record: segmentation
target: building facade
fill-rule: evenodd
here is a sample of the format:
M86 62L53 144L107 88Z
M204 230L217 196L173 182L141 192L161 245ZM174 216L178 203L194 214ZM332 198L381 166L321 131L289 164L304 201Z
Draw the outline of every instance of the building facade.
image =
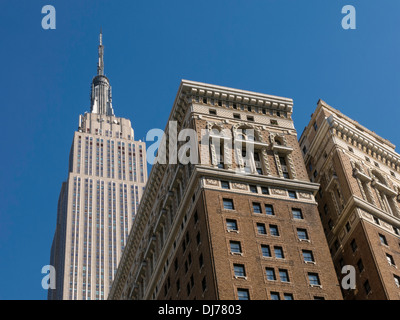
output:
M356 284L355 289L343 290L343 298L348 299L400 299L400 273L398 269L400 262L400 212L399 207L400 195L400 155L396 153L394 145L320 100L309 124L305 129L300 139L300 144L309 176L312 181L320 184L320 188L316 196L322 222L338 277L343 278L341 270L346 265L354 267Z
M108 79L104 74L102 35L100 33L99 58L97 73L92 82L90 112L80 116L78 129L74 134L69 161L68 181L62 183L58 204L56 229L51 250L51 264L56 268L56 289L49 289L48 299L85 300L106 299L138 208L139 202L147 181L146 151L144 142L134 141L134 133L130 120L115 116L112 104L111 87Z
M293 103L291 99L202 83L182 80L165 131L165 149L159 149L158 159L167 160L153 165L148 182L108 299L220 299L224 300L245 299L294 299L298 300L323 299L343 299L340 290L319 216L314 196L320 186L309 181L292 119ZM199 159L186 164L176 160L176 154ZM194 132L188 140L181 132ZM189 142L194 142L195 148L185 148Z

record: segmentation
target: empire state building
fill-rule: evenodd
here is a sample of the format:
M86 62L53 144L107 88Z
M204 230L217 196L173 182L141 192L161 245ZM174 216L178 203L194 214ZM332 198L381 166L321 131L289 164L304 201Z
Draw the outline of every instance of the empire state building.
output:
M99 300L106 299L117 269L119 261L128 237L147 179L146 152L144 142L134 140L134 131L129 120L114 115L110 82L104 73L104 48L102 42L102 33L100 33L100 43L98 49L98 58L97 75L92 79L90 112L80 115L78 129L74 133L69 159L68 179L62 184L58 202L56 228L51 250L51 264L56 269L56 289L49 289L48 299L77 300Z

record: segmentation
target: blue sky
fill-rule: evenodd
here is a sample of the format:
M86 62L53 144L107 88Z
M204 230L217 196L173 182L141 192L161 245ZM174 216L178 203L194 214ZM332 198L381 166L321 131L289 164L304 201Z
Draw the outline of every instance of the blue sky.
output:
M131 119L137 139L143 139L151 128L164 128L181 79L186 79L292 98L294 102L294 120L299 136L306 126L319 98L398 146L400 141L397 131L400 108L400 36L400 1L281 0L149 1L18 0L1 0L0 21L0 81L2 126L0 180L0 299L46 299L46 291L41 288L41 268L49 263L50 248L55 228L57 200L61 184L67 177L69 151L79 115L89 110L89 96L92 77L96 74L98 34L102 26L105 51L105 71L113 87L113 104L116 115ZM342 7L349 4L356 6L357 30L345 30L341 27ZM48 3L56 8L56 30L43 30L41 8Z

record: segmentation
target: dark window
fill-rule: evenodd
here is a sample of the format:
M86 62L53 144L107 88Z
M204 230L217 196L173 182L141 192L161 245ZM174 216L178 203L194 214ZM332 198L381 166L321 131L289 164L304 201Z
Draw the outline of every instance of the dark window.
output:
M264 194L269 195L269 191L268 187L261 187L261 191L263 195Z
M274 213L273 206L268 204L265 205L266 214L269 215L274 215Z
M257 188L257 186L253 185L248 186L250 187L250 191L253 193L258 193Z
M223 203L224 209L230 210L234 210L234 206L233 201L232 199L223 199Z
M279 236L279 231L277 226L275 225L270 225L270 232L272 236Z
M350 243L353 252L355 252L357 249L357 245L355 240L354 238L351 242L351 245Z
M302 250L303 256L304 261L307 262L314 262L314 257L312 251L308 250Z
M256 213L262 213L261 207L260 203L253 203L253 212Z
M249 290L247 289L242 289L238 288L237 291L238 295L238 299L241 300L250 300Z
M308 239L308 234L306 229L297 229L297 234L299 239L302 240L308 240L309 238Z
M228 181L221 181L221 187L224 189L230 189L230 186Z
M292 209L292 214L294 219L303 219L302 211L299 209Z
M364 287L364 289L367 295L371 292L371 288L368 280L366 280L363 285Z
M388 245L387 241L385 236L381 234L379 234L380 242L385 245Z
M264 257L271 257L271 253L270 248L268 245L261 245L262 255Z
M231 231L236 231L238 230L237 221L232 219L227 219L226 221L227 229Z
M241 250L241 246L240 242L236 241L230 241L230 245L231 253L239 253L243 252Z
M261 223L257 223L257 228L258 234L266 235L267 234L265 224Z
M244 265L240 264L234 264L234 275L237 277L244 277L246 276L245 269Z
M310 285L320 285L320 282L319 277L317 273L308 273L308 276Z
M276 280L276 277L275 272L273 268L267 268L265 269L266 271L267 280L274 281Z
M278 292L271 292L271 300L280 300L280 296Z
M282 247L278 246L275 246L274 249L275 258L284 259L284 255Z
M288 191L288 194L291 199L297 199L297 196L295 191Z
M364 266L363 263L361 259L359 259L357 263L357 265L360 273L361 272L364 270Z
M279 269L279 275L281 282L290 282L288 271L284 269Z

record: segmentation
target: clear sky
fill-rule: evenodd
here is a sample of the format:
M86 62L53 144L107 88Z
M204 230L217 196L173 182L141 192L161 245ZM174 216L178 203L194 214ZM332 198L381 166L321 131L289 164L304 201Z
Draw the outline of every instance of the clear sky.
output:
M102 26L105 51L105 71L113 88L113 104L116 115L131 119L137 139L144 139L149 129L165 127L181 79L185 79L293 98L295 126L300 136L319 98L398 146L400 142L398 132L400 109L400 2L393 0L328 0L262 0L164 1L0 0L0 105L1 109L0 224L0 299L46 299L47 292L41 288L41 268L49 263L50 249L55 228L57 202L61 184L67 178L69 153L74 132L77 128L79 115L88 110L91 79L96 74L98 35ZM356 30L343 30L341 23L343 6L348 4L356 7ZM43 5L52 4L56 10L56 30L44 30L41 25Z

